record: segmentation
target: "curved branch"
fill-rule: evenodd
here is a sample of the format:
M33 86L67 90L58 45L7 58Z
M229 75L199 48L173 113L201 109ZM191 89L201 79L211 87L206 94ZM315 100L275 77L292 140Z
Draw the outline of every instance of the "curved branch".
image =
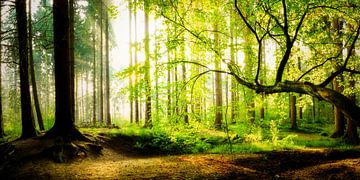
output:
M356 36L355 34L354 39L348 51L348 53L345 60L344 64L338 70L334 72L318 86L324 87L330 83L334 78L343 72L347 69L346 67L349 61L351 56L352 56L352 53L351 53L354 49L357 41L359 37L360 31L360 24L358 28L357 27Z
M258 41L259 41L259 37L255 29L251 26L242 12L238 6L238 0L235 0L235 7L237 11L241 18L249 29L255 36L257 40Z

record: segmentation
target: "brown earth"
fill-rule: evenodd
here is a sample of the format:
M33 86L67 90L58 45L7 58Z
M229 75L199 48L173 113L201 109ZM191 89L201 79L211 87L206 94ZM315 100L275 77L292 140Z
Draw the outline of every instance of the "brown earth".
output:
M297 151L282 151L259 153L231 154L208 154L174 155L169 156L163 155L144 155L133 153L132 148L126 139L120 137L114 138L107 138L103 137L101 143L104 148L101 155L91 154L80 156L71 162L61 163L57 163L42 153L54 142L47 140L43 140L39 138L24 140L19 140L13 143L15 148L14 151L8 152L9 155L1 158L0 169L0 179L360 179L360 151L356 149L343 151L324 149L312 149Z

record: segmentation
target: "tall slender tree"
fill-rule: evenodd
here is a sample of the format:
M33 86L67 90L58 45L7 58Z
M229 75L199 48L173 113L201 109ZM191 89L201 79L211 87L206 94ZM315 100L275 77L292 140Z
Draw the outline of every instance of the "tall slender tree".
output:
M70 96L71 96L72 112L73 117L71 118L75 121L76 120L75 117L76 106L75 105L75 72L75 52L74 48L75 44L75 33L74 29L75 23L75 17L74 0L69 0L69 23L70 35L69 33L70 42L69 46L70 50L70 88L71 91Z
M136 66L136 70L134 74L135 78L134 83L134 92L135 104L134 103L135 110L135 114L134 112L135 118L135 122L138 124L140 122L140 118L139 95L139 90L138 73L137 69L138 65L138 41L137 36L138 38L137 15L137 0L134 0L133 6L134 14L133 12L134 18L134 57L134 65Z
M145 21L144 26L145 24L145 41L144 39L145 47L145 72L144 76L145 84L145 94L146 98L145 103L145 127L152 127L152 119L151 114L152 116L151 105L151 90L150 71L150 45L149 26L149 21L150 7L149 0L144 0L144 5Z
M221 73L215 73L215 104L216 112L215 110L216 115L215 120L215 127L219 129L222 125L223 113L222 103L223 99L222 94L222 78ZM217 22L214 26L214 30L215 34L214 33L215 48L219 53L220 51L220 40L218 32L217 34L218 29L218 25ZM221 70L221 58L217 57L215 59L215 69L217 70Z
M129 68L132 69L133 67L133 48L132 25L133 25L132 18L132 0L128 0L128 4L129 20ZM133 123L134 121L134 95L133 76L133 72L131 69L129 76L129 85L130 91L129 95L130 107L130 123Z
M96 28L95 24L97 24L94 22L93 24L92 31L93 51L93 83L93 114L92 123L94 127L96 124L97 115L96 111L97 107L97 102L96 89L96 74L97 76L96 72L97 68L96 63ZM96 16L94 13L93 19L96 21Z
M32 87L33 98L35 107L36 115L39 127L40 130L43 131L45 130L42 116L40 106L38 95L37 85L36 81L34 65L33 52L33 43L32 38L33 40L32 25L32 5L31 0L29 0L28 6L29 4L28 18L28 22L29 32L28 30L29 36L28 40L29 46L29 58L30 68L30 72Z
M3 123L4 125L3 119L2 96L2 61L1 63L2 59L2 11L3 1L0 1L0 138L4 137L5 136L4 129Z
M110 104L110 74L109 53L109 15L107 11L105 13L105 51L106 55L105 60L105 98L106 104L105 108L106 122L107 126L110 126L111 124Z
M29 78L29 72L28 55L27 25L26 14L26 0L16 0L15 3L16 10L17 28L18 35L19 51L19 62L20 80L21 102L21 107L22 129L22 133L21 138L27 138L36 136L36 132L34 120L31 105L30 93Z

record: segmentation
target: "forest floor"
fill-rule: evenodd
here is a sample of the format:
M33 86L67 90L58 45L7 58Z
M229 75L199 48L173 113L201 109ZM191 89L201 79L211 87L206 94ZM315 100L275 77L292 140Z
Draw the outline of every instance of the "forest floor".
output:
M124 137L100 137L103 148L101 155L90 154L87 156L81 156L69 162L61 163L56 163L50 158L45 156L43 152L51 143L38 138L23 140L18 140L13 143L15 150L12 154L12 157L2 157L2 162L0 162L0 179L360 179L360 150L356 147L346 150L338 150L322 148L254 153L218 154L163 155L146 155L133 152L131 143L129 139Z

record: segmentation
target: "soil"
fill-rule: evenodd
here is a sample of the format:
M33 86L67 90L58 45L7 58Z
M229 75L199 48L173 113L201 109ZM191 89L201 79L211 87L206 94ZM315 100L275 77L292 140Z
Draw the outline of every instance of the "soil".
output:
M50 147L53 142L49 140L44 140L37 138L15 141L12 146L5 147L0 148L0 153L7 155L1 157L0 168L0 179L360 179L360 151L356 148L349 150L312 149L292 151L280 151L257 153L231 154L202 154L180 155L147 155L135 153L130 143L129 139L122 137L101 137L101 144L103 147L102 154L83 154L71 161L63 163L56 163L44 153L44 150Z

